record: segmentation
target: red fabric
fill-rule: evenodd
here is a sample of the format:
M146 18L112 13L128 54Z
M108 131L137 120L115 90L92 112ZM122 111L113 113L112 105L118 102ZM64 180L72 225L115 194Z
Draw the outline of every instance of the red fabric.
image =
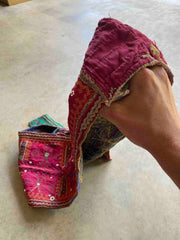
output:
M82 156L81 147L86 138L87 134L90 130L91 126L96 118L99 112L106 103L112 104L111 103L121 87L126 82L138 71L143 67L154 65L162 65L166 70L169 76L171 83L173 83L173 75L168 67L163 55L154 43L143 34L129 26L111 18L105 18L100 20L86 52L83 65L78 79L69 96L69 112L68 121L72 142L72 152L71 159L75 164L75 168L78 172L80 169L80 160Z
M82 181L81 170L82 172L82 151L81 147L93 123L103 106L108 102L109 106L122 86L131 79L132 76L143 67L155 65L162 65L166 70L169 76L171 83L173 82L173 76L162 54L155 44L143 34L129 26L111 18L105 18L99 21L98 26L86 52L84 62L78 79L69 96L69 111L68 122L70 133L70 137L63 134L45 134L44 136L36 134L23 132L19 134L20 147L19 160L19 166L24 185L25 190L31 206L56 208L69 206L77 195ZM105 156L109 157L108 152Z
M87 50L82 68L83 71L88 74L108 98L110 96L110 92L111 88L115 89L125 82L126 79L141 66L153 60L150 58L143 59L142 56L148 54L158 60L162 60L165 64L166 62L162 54L155 44L143 34L137 30L112 18L105 18L100 20L97 28ZM159 50L160 56L152 52L151 47L151 43Z
M24 190L28 199L29 205L35 207L56 208L60 208L64 207L69 206L77 194L77 170L76 172L70 161L71 151L71 139L69 135L65 134L63 130L56 134L32 132L28 132L24 131L19 133L19 150L20 148L18 163L20 172L24 187Z

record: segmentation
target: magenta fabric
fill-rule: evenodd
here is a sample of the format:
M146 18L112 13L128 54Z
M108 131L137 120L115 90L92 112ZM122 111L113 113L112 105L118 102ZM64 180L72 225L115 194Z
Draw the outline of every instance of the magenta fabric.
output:
M96 30L87 50L82 68L85 73L92 78L95 83L103 92L108 99L115 93L116 89L120 87L129 77L132 74L140 67L145 64L152 62L152 57L158 61L160 66L162 61L162 63L167 64L160 50L156 46L155 42L153 42L143 34L137 30L112 18L105 18L100 20L96 29ZM173 81L173 76L170 70L167 67L166 69L172 83ZM149 57L143 58L142 55L149 55ZM110 89L114 89L113 91Z
M71 140L68 129L61 128L57 133L53 133L56 127L45 125L39 125L41 126L31 128L24 131L19 132L19 155L18 162L20 174L23 182L24 187L24 191L28 199L28 204L34 207L59 208L66 207L70 205L77 194L77 175L76 177L77 172L74 171L74 167L70 164L69 160L71 155ZM49 132L51 128L53 132Z
M99 115L100 110L106 105L109 105L118 98L130 93L125 86L128 87L128 81L139 71L143 68L158 65L163 66L167 73L172 84L173 82L173 76L161 52L153 41L149 39L143 34L129 26L111 18L105 18L100 20L85 55L84 62L77 80L69 96L69 110L68 123L69 129L68 134L61 129L61 133L53 133L21 132L19 134L19 144L20 148L19 159L19 167L25 190L30 206L39 207L57 208L69 206L78 194L82 180L82 171L83 155L82 146L92 149L93 155L99 152L109 158L109 151L121 138L121 136L114 127ZM108 142L109 144L103 146L103 142ZM113 139L116 135L118 139ZM90 131L96 131L96 134Z

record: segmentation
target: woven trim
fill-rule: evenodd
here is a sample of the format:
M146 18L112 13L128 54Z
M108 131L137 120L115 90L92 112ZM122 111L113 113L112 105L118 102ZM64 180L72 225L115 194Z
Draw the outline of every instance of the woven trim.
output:
M86 137L88 132L89 132L89 130L92 125L99 110L101 105L104 101L100 95L99 97L95 103L94 104L90 111L86 116L86 117L81 125L81 126L77 140L77 142L76 140L78 146L81 146ZM79 158L81 153L81 149L80 149L76 147L75 149L76 149L75 153L75 157L78 158L78 168L79 166L79 160L80 162ZM84 135L84 136L81 142L79 142L79 138L82 136L82 132L85 128L86 129ZM77 152L79 152L78 156L77 153Z
M30 139L46 140L65 140L70 141L71 139L70 135L67 135L53 134L42 133L38 134L40 133L30 132L18 132L19 137L21 138L25 137L27 140L27 138Z
M126 83L138 72L142 69L149 66L153 66L158 65L163 66L167 73L170 79L172 85L173 83L173 75L170 69L169 68L161 59L157 60L153 57L152 56L147 54L148 55L143 55L140 57L145 58L149 58L153 61L149 63L147 63L141 66L127 78L125 82L118 88L112 96L112 92L110 95L110 99L108 100L104 93L99 89L90 76L88 76L82 69L80 72L79 78L86 84L90 87L97 93L101 96L106 105L106 106L110 106L112 102L114 102L117 98L121 96L121 97L126 95L130 93L129 92L127 89L126 92L121 94L120 92Z
M152 61L153 62L147 63L145 64L140 67L126 79L126 80L115 92L111 98L112 99L107 100L106 96L104 94L97 86L93 81L90 76L89 76L86 74L81 70L79 77L82 81L90 87L97 93L100 95L98 99L94 104L90 111L87 115L82 124L81 125L80 131L76 142L78 146L82 146L81 145L85 139L89 130L93 123L95 119L95 116L98 112L102 103L104 103L108 106L110 106L112 102L116 100L119 96L120 92L126 83L138 72L142 69L148 66L152 66L159 65L163 66L167 72L171 77L170 79L171 83L173 82L172 79L173 76L170 69L169 68L162 60L157 60L151 56L149 55L145 55L141 57L143 58L150 57ZM81 150L76 147L75 156L75 158L79 158L81 154ZM83 129L84 131L85 129L85 133L83 138L81 142L79 142L79 138L81 137ZM130 92L128 91L125 93L127 94ZM78 161L78 167L79 165L79 159ZM78 155L76 154L79 153Z
M90 113L89 111L81 126L81 128L82 130L87 128L87 127L92 120L96 113L98 113L100 105L104 102L101 96L100 95L97 101L96 101L90 111Z
M79 132L78 134L77 134L77 130L79 122L84 113L87 108L87 107L93 100L97 95L95 94L96 95L92 95L94 96L90 98L88 102L87 101L83 108L79 116L76 124L75 133L74 141L77 139L76 138L77 135L80 136ZM74 143L73 141L73 145Z
M106 106L110 106L113 101L117 98L119 92L128 81L137 73L142 69L149 66L153 66L158 65L163 66L169 76L171 84L173 83L173 73L172 75L171 71L167 65L161 60L159 60L159 61L152 57L153 56L147 55L143 55L142 58L150 57L153 61L149 63L147 63L145 64L140 67L128 77L124 83L117 89L112 98L112 99L105 101Z
M81 70L79 76L79 77L82 81L83 82L87 85L88 85L88 87L92 88L95 92L96 93L100 95L104 101L108 99L107 98L103 92L101 90L94 82L91 77L86 74L83 70Z
M78 193L76 192L69 201L51 202L52 201L40 200L36 199L30 200L28 202L29 205L35 207L40 207L55 208L62 208L70 205L75 197L76 197Z

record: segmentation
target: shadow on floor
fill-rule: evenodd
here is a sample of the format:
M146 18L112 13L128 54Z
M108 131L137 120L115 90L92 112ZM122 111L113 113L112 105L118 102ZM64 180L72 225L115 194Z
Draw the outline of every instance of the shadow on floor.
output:
M100 158L95 160L91 162L86 163L83 165L83 169L87 169L97 167L111 162L111 160L107 160L106 158L102 157Z

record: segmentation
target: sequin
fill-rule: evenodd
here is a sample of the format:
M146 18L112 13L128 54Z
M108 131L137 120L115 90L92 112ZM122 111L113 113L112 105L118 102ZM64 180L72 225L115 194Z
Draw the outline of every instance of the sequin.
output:
M47 151L44 155L45 158L48 158L49 157L49 153Z

